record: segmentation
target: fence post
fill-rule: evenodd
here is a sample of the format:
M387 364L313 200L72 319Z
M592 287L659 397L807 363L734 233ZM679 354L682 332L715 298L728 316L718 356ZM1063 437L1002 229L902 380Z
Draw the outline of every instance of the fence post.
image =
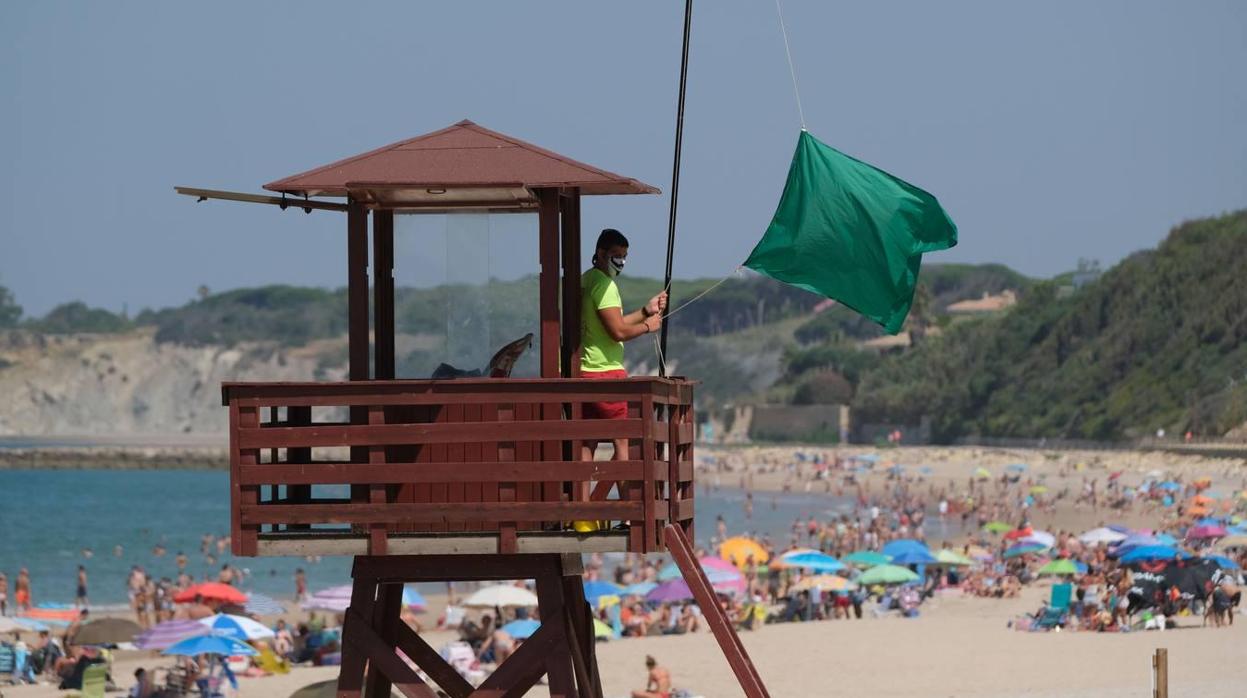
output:
M1168 689L1168 673L1167 648L1156 648L1152 661L1153 673L1153 698L1168 698L1169 694Z

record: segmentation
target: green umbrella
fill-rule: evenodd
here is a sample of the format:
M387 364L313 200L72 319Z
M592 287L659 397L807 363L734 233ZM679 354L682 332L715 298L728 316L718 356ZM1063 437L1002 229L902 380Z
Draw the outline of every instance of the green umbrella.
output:
M883 565L891 562L892 557L875 551L864 550L851 553L843 557L841 561L860 567L871 567L879 565Z
M983 530L987 531L987 532L996 534L1008 532L1015 527L1003 521L992 521L987 523L983 526Z
M935 555L938 563L942 565L955 566L965 566L974 565L973 561L961 554L949 549L940 549Z
M1039 569L1037 574L1042 575L1077 575L1077 569L1074 562L1069 559L1056 559L1051 561Z
M869 586L880 584L899 584L918 580L919 576L908 568L887 564L881 564L866 571L857 579L858 585Z

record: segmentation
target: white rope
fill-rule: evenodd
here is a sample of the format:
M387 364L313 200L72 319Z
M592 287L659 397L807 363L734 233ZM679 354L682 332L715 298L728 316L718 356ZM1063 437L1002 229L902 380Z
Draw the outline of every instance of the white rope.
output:
M797 105L802 132L806 130L806 124L803 111L802 102L799 92L798 83L790 48L789 41L783 16L780 0L775 0L776 7L784 43L786 55L794 90L794 94Z
M665 318L669 321L670 317L686 308L693 303L697 301L730 279L739 275L743 266L737 266L732 272L698 294L665 314ZM665 357L662 351L658 333L654 333L654 347L658 363L664 375L666 372L666 366ZM669 292L671 283L669 281L662 293Z

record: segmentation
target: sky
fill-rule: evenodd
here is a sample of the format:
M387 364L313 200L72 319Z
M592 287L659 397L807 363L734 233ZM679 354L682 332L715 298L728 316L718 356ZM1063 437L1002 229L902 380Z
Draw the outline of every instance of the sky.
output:
M197 204L172 192L175 185L257 192L264 182L467 119L669 191L683 4L676 0L499 2L55 2L7 0L0 10L0 277L31 316L73 299L117 311L182 304L203 284L215 290L274 283L337 286L345 284L344 217L225 202ZM1234 0L1177 3L1147 0L1018 2L782 0L808 129L823 141L934 193L960 227L960 245L927 261L1004 263L1032 276L1052 276L1088 257L1109 265L1134 251L1153 246L1180 221L1247 208L1247 3ZM721 278L745 258L774 213L800 125L774 4L771 0L700 0L694 8L675 276ZM664 196L595 197L583 203L585 239L604 226L621 228L633 241L628 274L662 276L669 199ZM498 273L535 266L536 248L502 235L489 264ZM400 282L439 283L438 273L399 257Z

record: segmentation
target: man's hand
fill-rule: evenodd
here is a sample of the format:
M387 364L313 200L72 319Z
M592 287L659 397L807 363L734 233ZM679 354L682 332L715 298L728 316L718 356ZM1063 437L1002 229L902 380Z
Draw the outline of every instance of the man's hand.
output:
M654 314L644 319L643 323L646 327L647 333L657 332L661 329L662 321L662 317L658 314Z
M648 316L660 315L666 310L668 299L668 293L664 291L649 300L645 307L645 314Z

